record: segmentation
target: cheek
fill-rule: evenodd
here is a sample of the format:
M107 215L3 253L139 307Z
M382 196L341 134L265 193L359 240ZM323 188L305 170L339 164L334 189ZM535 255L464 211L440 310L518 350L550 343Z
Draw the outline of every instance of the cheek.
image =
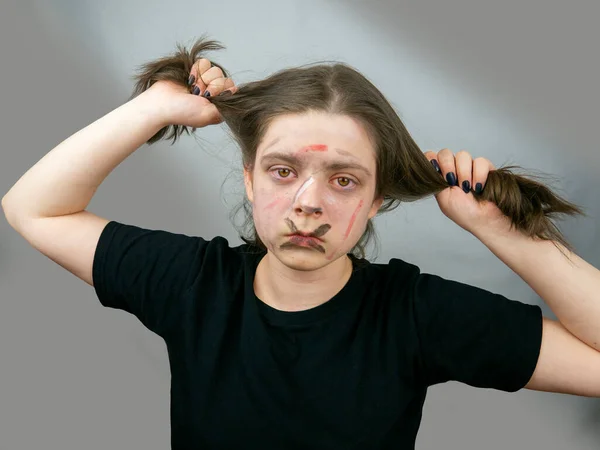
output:
M337 233L338 239L336 239L337 243L330 251L326 257L329 261L340 255L349 251L352 242L359 239L363 231L362 229L363 223L366 219L368 212L365 207L365 203L363 199L342 205L334 210Z
M331 219L344 229L344 237L345 239L354 227L354 223L361 217L364 210L364 199L356 200L345 200L345 201L337 199L330 194L329 194L324 197L327 209L330 213Z
M261 214L273 215L279 213L289 208L292 203L292 195L290 192L286 192L264 189L259 192L259 199L255 202L255 206Z
M276 198L265 206L264 207L264 211L267 212L271 210L276 210L279 204L280 205L286 199L279 197L277 198Z
M276 194L268 190L261 190L255 200L253 208L253 214L257 228L265 230L271 227L275 224L282 221L282 217L287 209L289 209L291 202L289 195L280 193Z

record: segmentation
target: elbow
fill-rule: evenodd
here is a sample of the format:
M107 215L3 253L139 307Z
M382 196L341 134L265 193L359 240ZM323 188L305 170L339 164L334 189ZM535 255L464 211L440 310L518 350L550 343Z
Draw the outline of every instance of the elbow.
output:
M1 201L2 210L7 221L9 225L13 228L17 229L17 224L19 220L16 212L16 208L10 204L10 200L7 200L7 196L4 196Z

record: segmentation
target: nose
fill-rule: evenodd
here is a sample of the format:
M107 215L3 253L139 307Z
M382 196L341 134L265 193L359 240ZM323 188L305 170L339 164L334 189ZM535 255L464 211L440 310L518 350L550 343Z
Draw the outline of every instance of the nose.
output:
M304 213L308 215L315 214L318 218L322 213L322 209L319 207L312 207L305 205L303 205L295 210L298 213Z
M322 204L322 197L318 181L312 177L302 184L296 193L293 204L294 213L299 214L315 215L318 217L323 213Z

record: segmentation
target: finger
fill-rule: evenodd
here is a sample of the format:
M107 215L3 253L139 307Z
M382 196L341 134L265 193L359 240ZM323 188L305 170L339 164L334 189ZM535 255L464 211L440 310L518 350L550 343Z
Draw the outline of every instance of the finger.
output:
M438 162L442 171L443 175L450 186L457 186L458 184L456 173L455 158L453 152L447 148L443 148L437 155Z
M473 159L469 152L462 150L457 152L455 156L455 163L457 171L457 178L458 184L462 189L465 193L469 193L471 189L472 181Z
M225 80L224 89L231 90L233 89L231 88L236 88L235 83L232 78L226 78Z
M205 83L206 87L205 93L203 95L207 97L217 95L223 91L225 83L225 78L223 73L220 68L215 66L211 68L202 74L202 81Z
M437 158L437 153L433 151L429 150L424 153L424 154L426 158L430 161L431 161Z
M489 172L496 169L488 159L482 157L478 157L473 162L473 188L476 194L480 194L483 190L485 186Z
M433 151L430 150L424 153L425 157L429 160L432 165L441 176L443 174L442 173L441 169L437 160L437 153Z
M196 95L198 95L206 90L206 85L202 79L202 75L211 68L211 64L209 60L205 58L201 58L194 63L190 72L190 77L188 83L190 86L190 91Z
M234 94L237 90L238 88L230 78L226 78L224 86L222 90L218 95L219 96L225 96Z
M231 92L232 94L236 92L237 92L238 88L235 84L235 82L230 78L226 78L225 83L225 87L224 89Z

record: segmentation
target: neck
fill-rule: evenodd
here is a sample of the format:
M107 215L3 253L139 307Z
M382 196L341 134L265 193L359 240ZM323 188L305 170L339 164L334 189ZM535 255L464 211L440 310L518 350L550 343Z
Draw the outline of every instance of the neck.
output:
M352 271L352 262L346 254L322 268L311 271L302 271L291 269L283 264L268 251L264 258L260 262L255 273L254 288L256 296L263 302L276 309L284 311L300 311L310 309L327 302L340 291L350 278Z

